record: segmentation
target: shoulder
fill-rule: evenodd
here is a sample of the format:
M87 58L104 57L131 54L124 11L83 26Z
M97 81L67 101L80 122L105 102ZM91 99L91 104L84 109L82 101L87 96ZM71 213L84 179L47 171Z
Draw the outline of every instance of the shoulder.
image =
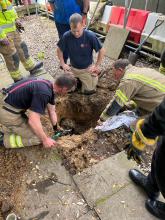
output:
M67 39L71 37L72 35L71 36L71 31L70 30L66 32L65 32L62 38L65 39Z
M92 31L88 30L84 30L84 33L87 37L92 38L96 38L96 34Z

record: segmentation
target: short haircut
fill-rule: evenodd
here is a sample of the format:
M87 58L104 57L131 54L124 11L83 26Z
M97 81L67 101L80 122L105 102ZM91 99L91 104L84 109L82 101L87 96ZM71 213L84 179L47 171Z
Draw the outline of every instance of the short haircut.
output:
M164 50L161 55L161 63L164 68L165 66L165 50Z
M121 69L119 68L124 69L130 64L130 63L128 59L118 59L120 60L116 60L113 65L114 68L117 69Z
M76 13L75 13L71 15L69 20L70 26L72 23L74 27L76 27L78 23L82 23L82 16L80 14Z
M77 82L77 81L75 77L68 73L69 74L63 74L56 78L58 79L55 80L55 84L60 87L62 88L66 87L69 91L70 90L75 86L76 88Z

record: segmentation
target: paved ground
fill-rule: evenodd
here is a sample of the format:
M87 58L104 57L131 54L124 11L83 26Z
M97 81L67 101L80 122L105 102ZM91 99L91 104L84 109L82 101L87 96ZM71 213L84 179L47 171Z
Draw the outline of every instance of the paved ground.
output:
M95 165L72 177L61 164L61 160L55 150L49 151L44 159L42 152L37 152L32 148L25 151L29 160L33 167L30 173L26 173L24 177L24 182L22 195L22 202L20 211L22 219L29 220L35 219L42 220L77 220L75 219L84 220L95 220L99 219L104 220L150 220L155 219L145 210L144 205L146 197L142 191L131 183L128 176L128 170L136 165L132 161L128 161L124 152L122 152ZM12 81L3 64L1 61L0 65L1 77L1 82L0 86L1 88L11 83ZM53 79L49 74L43 74L42 77ZM27 73L23 71L25 76Z

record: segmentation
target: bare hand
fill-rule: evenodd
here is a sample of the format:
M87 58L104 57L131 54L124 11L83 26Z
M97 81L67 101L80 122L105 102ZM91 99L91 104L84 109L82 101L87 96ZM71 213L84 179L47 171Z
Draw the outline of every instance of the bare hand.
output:
M56 145L56 141L48 137L48 138L43 141L43 146L46 148L51 148L55 146Z
M100 71L99 67L95 65L93 65L89 67L88 70L91 74L98 75Z
M0 41L0 45L3 46L9 46L10 42L9 42L8 38L4 38L6 39L1 39Z
M69 65L65 64L63 65L62 66L63 70L66 72L67 72L71 70L71 67Z

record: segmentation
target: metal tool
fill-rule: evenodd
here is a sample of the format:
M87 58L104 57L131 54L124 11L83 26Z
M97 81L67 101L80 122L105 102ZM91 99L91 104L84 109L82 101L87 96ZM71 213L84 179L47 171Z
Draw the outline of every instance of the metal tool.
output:
M68 135L72 135L73 133L73 129L69 129L67 130L57 130L53 136L52 135L52 139L56 140L60 137Z

